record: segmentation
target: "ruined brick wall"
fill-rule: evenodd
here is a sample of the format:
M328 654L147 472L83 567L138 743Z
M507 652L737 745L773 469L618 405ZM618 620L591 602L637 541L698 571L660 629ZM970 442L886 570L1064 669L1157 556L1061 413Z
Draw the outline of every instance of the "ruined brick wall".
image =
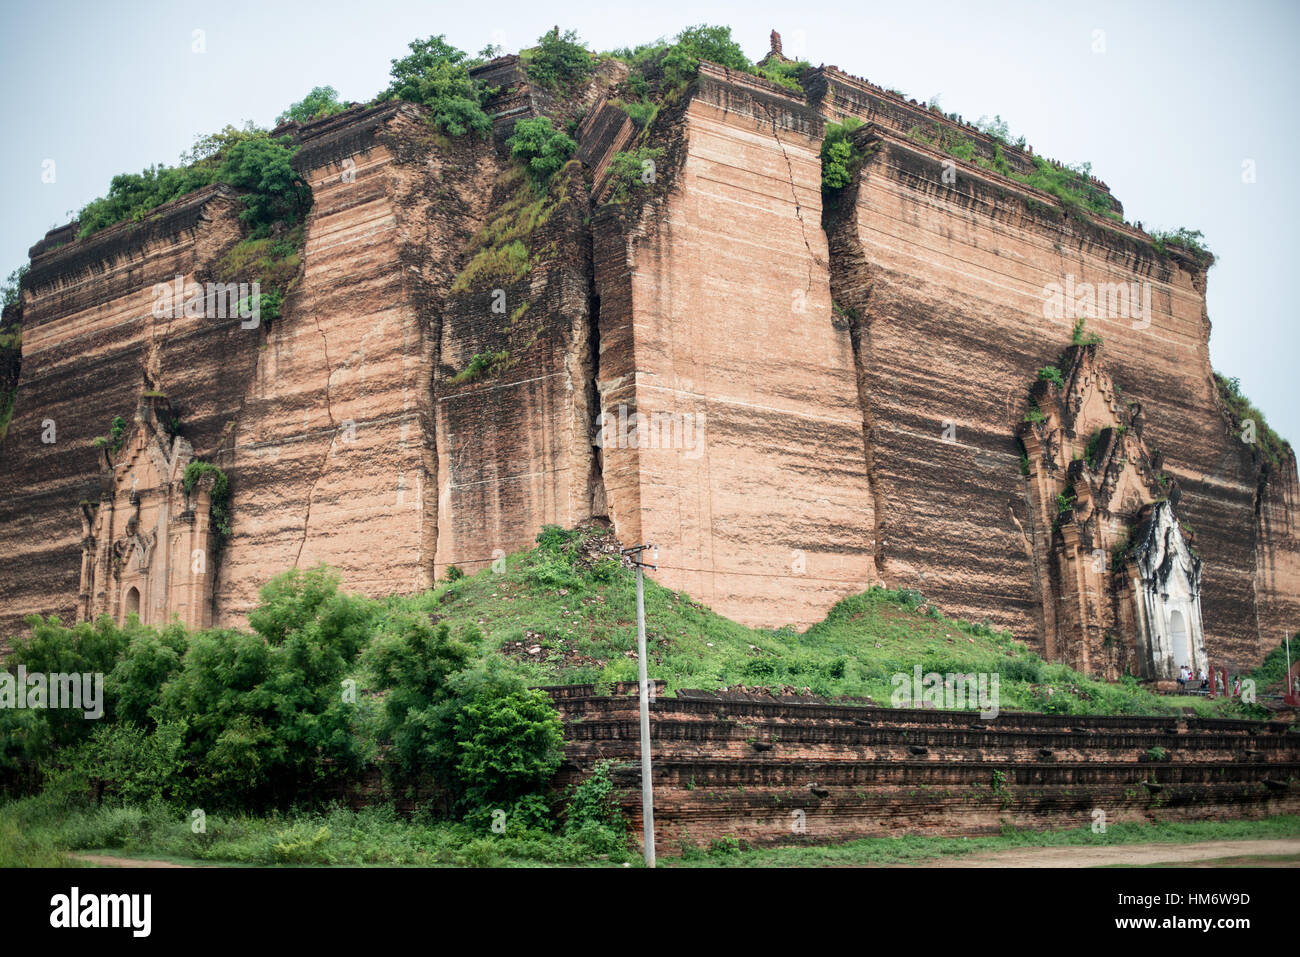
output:
M909 834L950 835L996 834L1002 827L1059 828L1064 818L1091 825L1095 808L1105 808L1106 823L1263 817L1296 810L1298 799L1291 781L1300 770L1300 736L1288 732L1286 723L1167 717L1050 715L1004 712L986 720L974 712L856 707L798 698L680 690L675 698L657 694L650 706L657 853L673 854L726 837L760 845L814 843ZM555 781L559 789L584 779L599 762L610 761L616 798L627 817L629 835L641 839L638 703L635 688L616 689L613 697L597 697L590 686L575 685L550 689L565 720L565 760Z
M324 122L305 134L298 162L314 196L308 221L301 282L285 305L283 320L273 323L252 384L243 397L226 463L233 491L234 533L223 557L218 588L221 623L238 624L267 579L288 568L326 562L340 571L347 587L372 595L414 591L431 585L436 544L437 471L430 372L437 356L437 298L451 282L466 239L488 213L485 187L498 162L490 145L470 139L436 142L418 112L389 105Z
M257 341L239 328L239 318L219 322L187 317L160 319L153 316L152 284L209 279L214 261L239 239L238 213L242 206L230 190L217 185L172 202L146 223L117 225L78 243L63 245L67 232L33 248L31 271L24 286L22 368L13 418L0 456L0 637L20 632L24 616L35 613L75 618L79 597L82 526L80 501L98 502L102 489L103 453L92 445L96 437L105 436L115 415L131 421L144 390L156 390L175 397L174 407L196 447L208 453L216 446L224 422L237 411L243 386L256 360Z
M1129 226L1064 215L1052 198L875 127L865 127L854 139L869 156L829 220L832 287L853 315L863 386L863 410L872 438L876 500L880 515L880 570L889 585L921 588L954 614L989 621L1041 646L1043 629L1036 583L1042 573L1041 524L1026 508L1026 491L1012 434L1024 415L1037 368L1053 363L1070 339L1075 317L1047 318L1043 309L1045 288L1066 281L1150 283L1153 311L1147 327L1125 317L1088 318L1087 331L1104 337L1111 376L1144 409L1146 442L1181 488L1180 513L1194 528L1205 563L1202 611L1210 654L1234 665L1250 664L1278 639L1262 641L1255 620L1257 470L1247 449L1229 429L1210 374L1204 266L1181 256L1161 256ZM1299 586L1284 534L1276 553L1278 590L1294 595ZM1267 520L1280 531L1289 527L1276 506ZM945 162L956 166L956 182L942 181Z
M599 387L604 415L665 416L655 434L663 446L664 425L685 428L685 438L666 447L604 447L604 480L611 516L622 539L660 544L658 579L727 615L768 627L817 621L836 599L871 584L872 500L867 475L851 345L847 330L833 321L826 241L820 226L820 117L797 96L774 85L705 66L695 95L676 121L681 127L666 166L671 185L631 223L609 214L597 223L596 285L601 298Z
M99 496L101 461L90 442L151 389L167 394L198 457L218 463L231 477L233 530L216 570L214 622L236 626L272 574L324 560L341 570L345 587L376 595L425 588L454 564L469 571L531 543L541 525L608 515L621 539L660 545L658 580L750 625L811 624L839 598L878 582L921 589L950 614L989 621L1043 647L1046 522L1031 509L1015 436L1037 371L1069 344L1074 319L1043 316L1043 289L1064 280L1150 283L1152 322L1138 329L1128 318L1089 318L1087 330L1105 337L1108 374L1143 407L1146 442L1181 491L1178 507L1204 559L1203 612L1209 654L1231 666L1253 664L1300 612L1295 459L1266 470L1235 434L1210 377L1204 259L1155 251L1144 233L1120 223L1064 214L1054 198L937 151L906 134L921 121L952 125L990 154L988 138L830 68L806 76L808 96L709 64L643 136L607 96L621 74L607 67L567 100L529 87L508 57L490 66L503 80L492 141L435 135L414 106L384 103L289 129L302 146L297 162L314 192L300 277L277 320L251 331L203 320L152 320L149 289L179 273L198 279L239 239L238 198L220 186L181 199L140 225L123 225L76 243L65 227L36 246L22 309L22 361L14 422L0 449L0 635L19 630L23 614L75 612L80 550L79 501ZM526 269L499 276L470 268L522 181L501 140L516 119L553 109L561 126L584 109L576 160L557 176L528 235ZM853 142L868 155L854 181L823 209L819 150L827 118L866 117ZM637 143L660 149L654 177L613 200L612 155ZM57 421L58 442L39 441L46 418ZM1029 168L1029 153L1007 151L1013 169Z
M441 309L440 351L434 378L438 448L438 573L453 565L471 574L487 566L493 559L531 546L542 524L570 526L604 511L592 441L594 383L589 244L585 225L590 213L579 165L572 162L556 175L545 197L535 198L519 170L504 170L493 196L493 207L520 206L506 216L513 224L545 219L525 237L530 259L525 273L517 277L486 274L454 284ZM492 364L476 376L471 366L476 357Z

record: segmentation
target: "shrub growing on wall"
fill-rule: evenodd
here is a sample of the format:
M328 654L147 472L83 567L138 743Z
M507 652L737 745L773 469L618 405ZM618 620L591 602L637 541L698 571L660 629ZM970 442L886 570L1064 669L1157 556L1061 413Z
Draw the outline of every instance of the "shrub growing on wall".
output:
M828 123L821 148L823 191L829 191L843 188L851 182L854 166L862 159L853 149L848 136L863 123L855 117L845 117L843 121L838 123Z
M346 108L346 104L340 103L337 91L331 86L319 86L313 88L303 99L294 103L276 118L276 123L280 124L289 121L305 123L340 112Z
M553 90L566 91L591 74L594 68L594 61L575 31L570 30L560 34L557 28L539 37L538 46L521 54L529 77L533 82Z
M468 54L445 42L444 36L440 35L410 42L410 55L392 61L390 87L379 96L379 100L400 99L430 107L434 126L454 136L460 136L470 133L485 137L491 132L491 121L482 108L483 90L470 78Z
M533 183L540 189L544 188L546 183L565 163L577 148L575 141L563 132L554 129L550 119L545 116L519 120L507 142L512 156L524 164Z

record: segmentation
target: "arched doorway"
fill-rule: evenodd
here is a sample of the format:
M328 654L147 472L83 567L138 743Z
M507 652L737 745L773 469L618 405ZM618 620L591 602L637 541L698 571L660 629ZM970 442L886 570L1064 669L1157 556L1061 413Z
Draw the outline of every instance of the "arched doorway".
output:
M1184 665L1192 667L1191 657L1190 642L1185 615L1179 610L1172 610L1169 618L1170 644L1174 657L1175 672Z
M140 611L140 592L135 586L131 586L124 595L123 606L123 625L131 614L139 615Z

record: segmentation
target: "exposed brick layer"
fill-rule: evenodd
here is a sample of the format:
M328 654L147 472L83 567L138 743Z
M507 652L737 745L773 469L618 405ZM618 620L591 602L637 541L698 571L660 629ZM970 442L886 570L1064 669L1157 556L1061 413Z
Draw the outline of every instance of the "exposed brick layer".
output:
M946 835L996 833L1003 827L1090 826L1104 810L1106 822L1211 819L1293 813L1300 803L1293 781L1300 776L1300 737L1281 722L1003 713L988 721L971 712L882 709L774 699L734 700L729 696L689 691L687 699L656 696L650 706L657 853L674 853L728 836L754 844L794 844L909 834ZM641 837L640 752L637 694L597 698L588 685L551 689L566 720L566 759L558 784L582 780L599 761L609 760L630 834Z
M1087 325L1105 338L1108 374L1143 406L1146 442L1181 490L1178 506L1204 559L1203 606L1208 653L1231 668L1255 663L1300 611L1295 458L1266 470L1234 433L1210 377L1204 259L1157 252L1136 228L1063 212L1054 198L938 152L906 135L927 110L829 68L806 75L808 95L709 64L643 135L608 97L624 74L610 64L567 99L530 86L516 58L483 67L497 87L495 142L440 136L411 105L386 104L284 129L300 141L299 164L314 193L300 278L278 321L250 332L234 321L152 319L149 288L178 274L199 279L240 238L238 197L218 186L184 197L151 217L74 243L70 226L36 244L22 310L23 351L15 419L0 450L0 636L20 630L23 614L75 612L81 529L77 502L99 496L101 456L90 445L116 414L130 417L145 389L165 392L198 456L223 466L233 486L233 532L218 565L212 621L237 625L270 575L323 560L341 569L346 587L372 594L424 588L453 564L472 570L531 542L541 525L609 515L621 539L659 544L659 580L753 626L810 625L839 598L876 582L919 588L952 614L989 621L1044 649L1043 520L1029 505L1015 437L1037 371L1069 342L1074 317L1044 318L1043 288L1064 280L1150 283L1151 325L1102 316ZM528 271L509 280L456 284L476 250L472 242L514 189L502 139L517 118L552 110L561 123L586 108L577 158L557 179L549 218L527 238ZM866 156L853 183L823 210L819 149L826 122L849 113L871 121L853 139ZM611 156L636 144L661 150L652 177L609 204ZM476 356L505 356L484 375L464 375ZM39 441L47 418L58 424L55 444ZM1012 167L1028 169L1028 153L1009 151ZM644 417L641 431L619 428L632 414Z

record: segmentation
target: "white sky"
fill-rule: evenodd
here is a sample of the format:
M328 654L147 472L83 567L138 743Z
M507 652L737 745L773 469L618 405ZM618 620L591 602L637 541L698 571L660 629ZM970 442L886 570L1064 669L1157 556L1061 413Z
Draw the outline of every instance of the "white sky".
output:
M699 5L675 2L546 5L506 2L476 4L389 0L85 3L5 1L0 16L0 86L6 100L3 177L0 181L0 277L25 261L27 248L107 188L112 175L160 162L174 164L196 136L250 118L264 125L315 85L333 85L345 99L366 100L386 85L389 64L415 38L440 33L471 53L494 41L515 52L558 23L598 51L645 42L699 22L730 25L752 60L765 54L770 29L781 31L788 54L831 65L924 100L940 93L942 107L969 120L998 113L1041 154L1071 163L1086 160L1124 204L1127 218L1154 227L1200 228L1219 260L1208 276L1214 367L1242 380L1244 389L1285 437L1300 438L1298 342L1289 290L1300 225L1300 186L1291 168L1300 136L1293 104L1299 85L1300 5L1287 2L962 2L815 4L754 2ZM1242 163L1254 159L1257 182L1243 183ZM192 52L194 30L205 30L206 53ZM42 163L55 160L55 183L42 183ZM1093 52L1097 30L1104 31L1105 52Z

